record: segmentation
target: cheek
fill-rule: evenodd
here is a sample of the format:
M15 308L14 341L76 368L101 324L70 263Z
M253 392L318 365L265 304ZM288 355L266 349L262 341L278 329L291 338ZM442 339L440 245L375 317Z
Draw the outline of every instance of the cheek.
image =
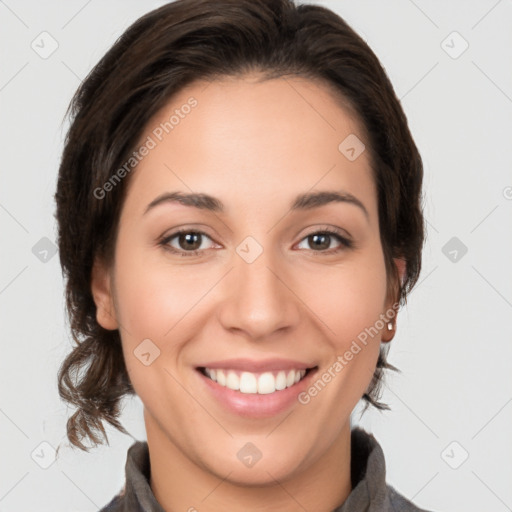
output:
M153 339L162 347L176 333L180 333L179 339L186 339L188 327L191 315L200 324L200 311L213 305L203 295L210 287L209 282L214 285L222 273L222 268L187 265L166 258L163 249L149 249L137 243L133 229L119 234L116 252L115 281L116 313L123 332L123 340L132 350L145 339ZM359 253L347 254L347 259L338 264L314 264L309 260L295 262L286 269L287 277L294 292L290 294L287 300L298 302L297 306L305 309L309 318L324 332L332 347L339 353L363 332L374 325L384 311L386 288L386 276L383 255L377 239Z
M322 368L314 382L301 399L301 403L310 404L319 416L330 416L334 418L348 417L372 380L380 351L381 333L385 325L380 316L384 313L386 290L386 280L384 260L373 257L364 264L330 270L324 275L318 273L315 277L315 292L309 294L308 305L318 314L329 349ZM335 421L330 424L333 432L337 432L339 424ZM322 395L319 401L314 397Z
M386 276L383 258L372 257L363 261L358 259L357 264L335 267L327 267L316 272L314 278L302 279L303 285L301 295L309 308L324 325L326 334L338 350L343 350L347 344L372 327L376 327L380 331L383 326L379 316L385 311L386 285Z
M146 406L152 411L173 410L172 405L180 402L189 415L194 413L193 403L183 402L183 391L171 376L177 377L175 370L180 351L192 334L190 330L192 325L187 314L198 299L198 293L203 290L198 283L191 283L191 273L184 268L174 269L168 264L153 260L141 251L124 251L121 243L116 260L115 280L116 314L121 327L122 346L127 370L134 388ZM173 421L170 416L166 421L171 425ZM157 394L154 390L161 390Z
M220 270L211 268L206 274L193 266L182 265L166 261L161 254L148 255L147 251L126 251L121 241L118 247L115 281L116 313L125 335L131 345L139 343L146 338L164 341L172 337L172 332L176 325L181 333L186 322L181 320L190 314L192 309L197 309L191 316L197 316L197 312L207 306L208 300L201 300L210 279L213 285L217 280ZM290 296L289 300L300 300L310 313L310 318L319 321L329 338L339 345L339 350L366 329L374 325L384 310L386 287L385 267L381 251L376 248L345 264L316 266L313 274L311 264L304 266L300 264L290 268L288 276L296 293Z
M116 311L118 319L132 343L148 338L158 340L166 339L167 335L187 312L198 299L198 292L204 289L204 283L195 282L194 273L182 266L173 266L162 259L151 258L141 252L123 253L120 244L119 257L116 263Z

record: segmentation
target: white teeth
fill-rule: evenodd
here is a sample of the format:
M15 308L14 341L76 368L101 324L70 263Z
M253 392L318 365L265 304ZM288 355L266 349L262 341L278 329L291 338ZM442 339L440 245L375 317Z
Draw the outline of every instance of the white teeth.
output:
M227 375L226 381L226 385L225 386L233 390L239 390L240 384L240 380L238 376L235 372L230 371Z
M273 393L276 389L276 380L273 375L269 372L265 372L259 376L258 381L258 390L257 390L259 394L266 394Z
M213 369L205 368L205 374L220 385L236 391L237 390L245 394L269 394L292 386L300 381L306 375L306 370L299 370L279 371L276 376L271 372L266 372L259 374L254 374L250 372L242 372L239 376L236 372L231 370Z
M255 375L251 373L247 372L242 372L240 379L240 392L245 393L257 393L257 380Z
M275 389L278 390L282 390L286 388L286 375L284 371L280 371L277 375L275 382Z
M216 380L220 385L225 386L226 386L226 376L223 370L219 369L218 369L216 373Z

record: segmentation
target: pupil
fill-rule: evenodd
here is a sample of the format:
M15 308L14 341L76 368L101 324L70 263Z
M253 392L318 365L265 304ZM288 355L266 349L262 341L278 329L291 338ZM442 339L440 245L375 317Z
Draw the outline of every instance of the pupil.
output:
M185 233L187 234L182 234L180 238L180 242L182 242L184 238L186 241L186 248L194 250L198 248L200 245L200 243L198 243L199 238L199 234L197 233ZM194 244L194 240L196 245L196 246L191 247L190 243Z
M316 235L312 235L312 237L314 241L314 245L318 248L325 248L325 249L329 247L329 235L323 234L314 234ZM316 243L320 240L318 239L323 239L324 243Z

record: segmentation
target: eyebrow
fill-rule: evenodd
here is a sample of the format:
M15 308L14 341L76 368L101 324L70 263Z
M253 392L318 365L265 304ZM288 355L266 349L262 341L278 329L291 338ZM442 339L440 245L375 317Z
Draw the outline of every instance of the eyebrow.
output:
M356 196L344 191L320 191L300 194L293 200L290 206L290 210L294 211L301 210L306 210L338 202L352 204L356 206L362 210L367 218L369 218L369 214L363 203ZM154 199L147 207L144 214L159 205L169 203L178 203L182 205L219 213L225 212L225 206L219 199L207 194L201 193L185 193L177 191L164 193Z

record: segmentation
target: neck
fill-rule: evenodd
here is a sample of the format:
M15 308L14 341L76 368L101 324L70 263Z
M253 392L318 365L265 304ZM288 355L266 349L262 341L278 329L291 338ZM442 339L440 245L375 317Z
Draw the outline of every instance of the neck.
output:
M269 474L268 482L249 485L229 480L229 470L226 475L219 475L192 460L170 439L149 414L145 410L145 417L151 468L150 486L157 501L168 512L218 512L228 510L232 512L283 512L304 512L304 510L314 510L320 512L330 512L343 503L351 492L350 457L350 422L346 423L328 450L315 461L289 477L276 479Z

